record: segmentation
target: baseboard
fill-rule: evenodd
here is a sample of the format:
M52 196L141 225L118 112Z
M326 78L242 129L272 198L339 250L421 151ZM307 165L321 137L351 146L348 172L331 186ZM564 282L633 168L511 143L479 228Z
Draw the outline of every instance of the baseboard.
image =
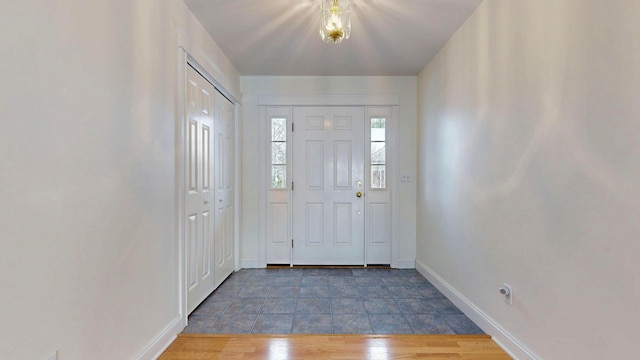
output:
M155 339L147 345L147 347L134 359L141 360L154 360L158 358L171 344L175 340L177 336L183 329L181 316L177 316L167 327L161 331Z
M416 261L413 259L409 260L398 260L397 264L397 268L402 269L415 269L416 267Z
M488 334L492 336L493 340L513 358L516 360L540 360L540 357L528 348L518 339L510 333L459 292L427 266L418 260L416 260L416 270L428 280L484 331Z

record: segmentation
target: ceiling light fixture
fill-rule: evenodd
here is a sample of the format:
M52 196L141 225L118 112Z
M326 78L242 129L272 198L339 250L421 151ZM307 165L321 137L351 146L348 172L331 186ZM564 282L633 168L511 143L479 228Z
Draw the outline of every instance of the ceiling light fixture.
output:
M343 39L347 39L350 37L351 27L350 10L351 11L349 0L321 0L321 13L320 36L324 42L329 42L340 43Z

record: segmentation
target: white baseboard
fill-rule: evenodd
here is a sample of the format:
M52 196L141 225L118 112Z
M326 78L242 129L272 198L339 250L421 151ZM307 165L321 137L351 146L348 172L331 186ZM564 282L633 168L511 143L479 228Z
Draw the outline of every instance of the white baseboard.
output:
M510 333L459 292L427 266L418 260L416 260L416 270L428 280L484 331L488 334L492 336L493 340L513 358L516 360L540 360L540 357L523 344L522 342Z
M162 331L158 335L154 340L147 345L147 347L134 359L141 360L155 360L167 349L176 338L179 333L183 331L182 320L179 315Z
M397 264L397 268L400 269L415 269L416 267L416 263L414 259L410 259L412 260L398 260Z

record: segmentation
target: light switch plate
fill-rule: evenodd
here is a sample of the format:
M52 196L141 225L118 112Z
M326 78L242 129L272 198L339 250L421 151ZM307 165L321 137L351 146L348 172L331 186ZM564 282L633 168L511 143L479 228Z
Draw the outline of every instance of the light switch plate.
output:
M410 182L412 181L412 177L411 174L407 173L402 173L401 176L401 182Z

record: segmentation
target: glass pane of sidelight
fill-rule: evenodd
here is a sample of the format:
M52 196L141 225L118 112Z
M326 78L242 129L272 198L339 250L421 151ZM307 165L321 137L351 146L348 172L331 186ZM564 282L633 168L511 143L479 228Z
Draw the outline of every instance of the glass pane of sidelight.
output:
M275 164L282 165L286 164L286 142L272 142L272 164Z
M371 118L371 141L386 141L386 118Z
M371 189L386 189L386 118L377 118L373 117L371 120L371 138L370 142L371 158Z
M386 163L386 159L385 142L372 142L371 145L371 164L384 164Z
M287 130L286 123L286 118L271 118L271 134L272 132L271 141L286 141Z
M376 189L384 189L386 186L386 165L371 165L371 188Z
M272 165L272 172L271 187L274 189L281 189L286 188L286 165Z

